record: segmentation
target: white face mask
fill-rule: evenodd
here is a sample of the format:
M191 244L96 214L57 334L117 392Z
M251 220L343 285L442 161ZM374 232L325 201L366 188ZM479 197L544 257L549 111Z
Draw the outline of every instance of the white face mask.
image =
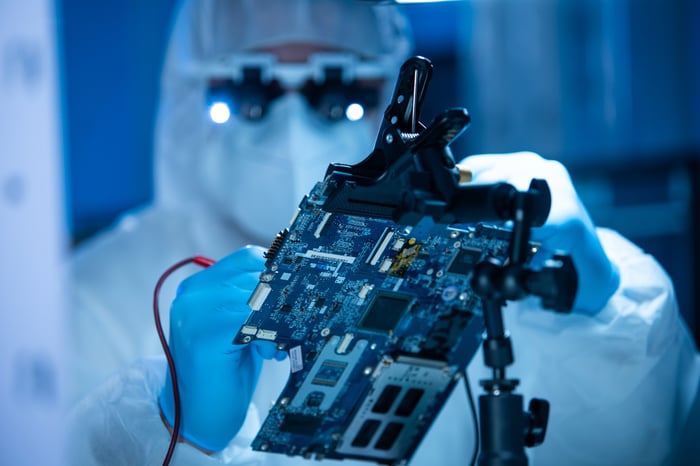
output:
M279 230L287 227L301 200L324 175L330 162L353 164L363 160L372 150L376 131L372 120L329 122L322 121L299 94L288 94L274 101L264 119L257 122L242 121L234 118L217 129L208 146L202 151L204 176L207 181L206 191L218 212L238 225L246 235L258 241L269 242Z

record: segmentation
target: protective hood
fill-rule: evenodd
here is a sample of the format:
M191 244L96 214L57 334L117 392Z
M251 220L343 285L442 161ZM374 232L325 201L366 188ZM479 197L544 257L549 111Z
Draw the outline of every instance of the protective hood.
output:
M408 21L396 7L388 5L375 6L355 0L198 0L183 4L177 15L163 70L155 145L155 203L168 209L204 212L209 219L216 218L248 231L252 230L213 211L212 190L208 172L201 163L213 146L221 145L219 136L222 132L207 115L206 94L208 79L200 73L191 73L192 69L203 69L229 55L292 42L357 53L365 60L377 61L387 67L387 87L393 86L393 78L412 48ZM365 141L359 141L366 155L371 148L376 130L375 126ZM287 220L293 212L283 212ZM262 240L271 238L268 233ZM326 164L336 160L328 159Z

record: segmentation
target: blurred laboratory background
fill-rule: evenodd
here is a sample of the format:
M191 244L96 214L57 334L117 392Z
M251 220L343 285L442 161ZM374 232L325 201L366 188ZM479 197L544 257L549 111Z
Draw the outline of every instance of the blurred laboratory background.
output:
M697 290L700 252L698 247L700 128L700 3L693 0L467 0L406 6L416 35L416 52L431 59L436 67L424 107L423 120L429 120L443 109L456 106L469 108L474 123L452 148L457 158L474 153L532 150L566 164L586 205L598 225L616 229L658 258L674 280L682 311L696 338L700 340L700 297ZM151 157L159 72L175 0L92 2L83 0L60 0L58 13L63 65L64 130L68 187L69 231L74 245L115 220L123 211L149 201L151 194Z
M64 195L59 53L54 0L27 0L20 2L0 0L0 264L0 414L0 465L61 465L62 427L65 378L64 363L63 302L65 286L63 268L69 247Z

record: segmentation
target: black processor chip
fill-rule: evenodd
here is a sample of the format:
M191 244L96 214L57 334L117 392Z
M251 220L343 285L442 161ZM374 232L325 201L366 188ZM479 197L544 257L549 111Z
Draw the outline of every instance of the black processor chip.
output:
M379 331L384 333L388 333L393 330L414 300L413 296L391 293L382 293L380 292L368 307L358 326L360 328L373 331Z
M480 260L482 256L482 250L474 248L465 248L460 250L448 269L448 272L463 275L468 275Z

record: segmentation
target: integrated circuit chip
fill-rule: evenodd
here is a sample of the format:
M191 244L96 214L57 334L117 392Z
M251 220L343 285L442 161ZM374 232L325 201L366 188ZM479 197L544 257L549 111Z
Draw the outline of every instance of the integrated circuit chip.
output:
M448 272L463 275L468 275L483 256L482 250L475 248L465 247L461 248L448 268Z
M414 299L414 296L390 293L378 293L370 304L358 324L358 328L362 329L387 333L392 332L401 318L409 308Z
M331 360L324 361L312 380L312 384L334 387L340 379L347 365L346 362Z

